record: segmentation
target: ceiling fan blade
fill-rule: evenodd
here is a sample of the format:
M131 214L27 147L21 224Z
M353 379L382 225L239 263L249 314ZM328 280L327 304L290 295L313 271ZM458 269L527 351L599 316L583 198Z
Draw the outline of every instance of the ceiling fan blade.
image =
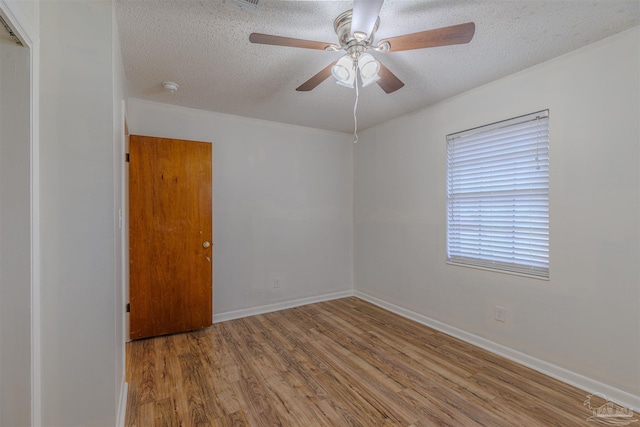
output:
M282 46L312 49L324 50L328 47L334 45L331 43L327 43L293 38L257 33L251 33L249 37L250 42L252 43Z
M470 42L474 35L475 31L475 24L472 22L414 33L382 40L378 44L379 46L385 43L389 43L389 47L388 52L393 52L416 49L462 44Z
M384 0L354 0L351 24L351 33L360 32L370 36L379 15Z
M312 77L296 89L296 91L310 91L316 87L328 78L331 74L331 70L333 66L337 63L337 60L326 67L318 73Z
M392 93L404 86L404 83L397 78L388 68L378 61L380 66L379 74L380 78L377 82L380 87L388 94Z

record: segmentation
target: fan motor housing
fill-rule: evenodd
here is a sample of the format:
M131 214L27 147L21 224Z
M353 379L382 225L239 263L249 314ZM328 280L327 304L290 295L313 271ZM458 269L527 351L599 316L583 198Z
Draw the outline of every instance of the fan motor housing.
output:
M334 29L338 37L340 45L351 55L356 55L365 51L368 45L372 43L376 31L377 31L380 21L378 17L370 35L369 33L366 39L359 39L351 33L352 10L347 10L337 17L334 22Z

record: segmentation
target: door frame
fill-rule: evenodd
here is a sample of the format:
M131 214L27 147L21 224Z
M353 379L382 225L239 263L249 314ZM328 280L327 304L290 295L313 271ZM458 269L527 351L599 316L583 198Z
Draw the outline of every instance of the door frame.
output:
M41 319L40 296L41 291L40 272L40 201L39 138L39 64L40 50L39 31L24 13L16 0L0 0L0 14L15 34L29 51L29 74L30 87L28 97L30 113L29 126L30 188L30 296L30 361L31 369L30 388L31 400L30 404L31 420L31 425L37 426L41 425L41 349L40 340L41 332L40 323Z

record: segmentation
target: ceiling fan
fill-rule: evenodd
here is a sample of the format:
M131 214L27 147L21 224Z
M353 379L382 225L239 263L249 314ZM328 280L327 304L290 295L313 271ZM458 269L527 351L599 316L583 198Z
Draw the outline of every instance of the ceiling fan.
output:
M354 0L353 9L342 13L334 20L334 28L340 44L327 43L258 33L251 33L249 39L252 43L332 51L346 51L345 56L330 64L297 88L296 91L311 91L331 75L336 78L338 84L349 87L357 86L357 76L358 70L363 87L376 82L387 93L392 93L404 86L403 82L381 63L375 60L368 51L383 53L469 43L474 36L475 24L471 22L440 28L384 39L374 43L374 37L379 25L379 13L385 0Z

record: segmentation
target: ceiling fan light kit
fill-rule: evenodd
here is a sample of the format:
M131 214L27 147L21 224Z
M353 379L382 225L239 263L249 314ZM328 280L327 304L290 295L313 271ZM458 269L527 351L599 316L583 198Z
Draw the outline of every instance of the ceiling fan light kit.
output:
M347 87L352 88L354 87L355 78L356 72L353 60L350 56L346 55L339 59L335 65L331 68L331 72L336 81L337 84Z
M331 72L337 84L350 88L354 88L354 84L356 77L356 73L360 72L360 79L363 88L377 82L380 78L378 74L380 67L379 63L375 60L371 54L367 53L363 53L354 57L348 54L339 59L335 65L331 68Z
M364 53L359 56L358 60L358 68L360 73L360 77L362 82L362 87L366 87L378 81L381 78L378 74L380 67L379 63L376 61L372 55L368 53Z

